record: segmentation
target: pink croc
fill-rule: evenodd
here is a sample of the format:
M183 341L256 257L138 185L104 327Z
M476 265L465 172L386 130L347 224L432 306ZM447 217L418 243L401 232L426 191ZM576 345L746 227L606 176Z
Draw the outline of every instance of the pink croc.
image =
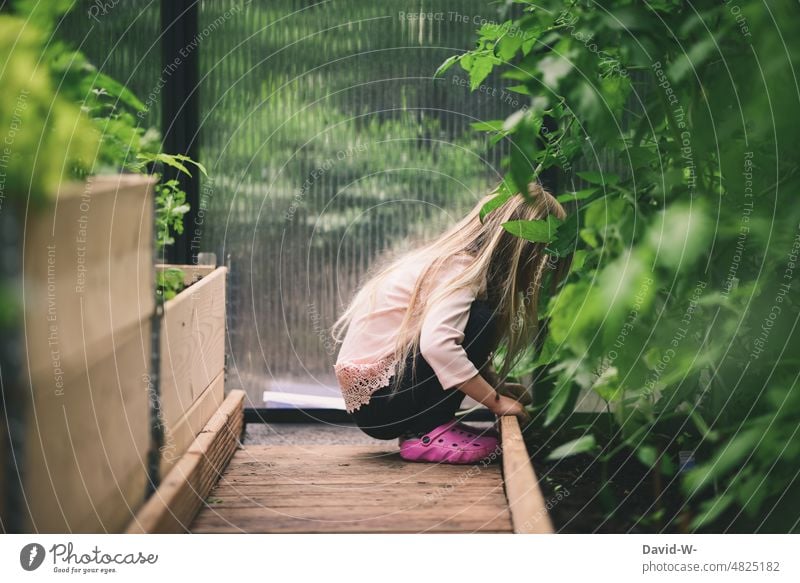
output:
M400 457L406 461L458 464L474 464L492 455L496 457L499 453L499 443L496 435L488 434L479 429L464 425L453 420L435 428L418 438L408 438L400 440Z

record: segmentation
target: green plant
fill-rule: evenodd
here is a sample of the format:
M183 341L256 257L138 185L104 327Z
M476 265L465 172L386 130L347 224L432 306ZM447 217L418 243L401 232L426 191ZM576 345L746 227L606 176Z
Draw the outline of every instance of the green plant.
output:
M159 295L164 302L174 298L178 293L184 289L184 271L178 268L170 267L157 270L156 277L156 287Z
M180 184L177 178L159 182L156 188L156 214L155 218L156 238L156 250L158 255L162 256L167 246L174 243L173 234L181 234L183 230L183 217L191 209L186 200L186 193L180 188ZM137 156L138 162L133 168L144 170L150 164L157 162L171 167L186 175L192 177L187 165L194 165L205 177L208 173L202 164L184 155L172 155L161 153L139 153Z
M21 18L0 16L0 29L8 28L2 36L10 45L6 49L16 59L1 77L5 87L20 88L3 94L10 99L31 94L30 86L39 88L34 105L21 125L25 130L18 140L19 146L13 159L23 165L10 175L14 190L23 191L27 183L39 199L54 191L60 176L55 170L71 169L70 176L82 178L89 174L120 171L150 173L157 165L168 166L190 177L189 166L194 165L206 176L205 167L186 156L161 152L159 134L155 129L141 127L137 116L145 110L145 105L126 87L111 77L100 72L84 55L53 35L54 22L74 6L74 2L64 0L48 4L19 0L12 8ZM183 217L190 209L178 180L170 179L156 184L156 252L162 257L166 247L174 242L173 234L183 233ZM157 279L157 291L162 298L177 291L173 280L165 281L161 273ZM40 137L53 142L37 156L27 152ZM49 120L44 108L49 99L56 113L51 124L57 131L51 132L41 120ZM11 53L12 40L17 29L18 35L28 41L18 44ZM24 165L38 159L43 171ZM56 150L63 152L64 164L54 163L58 157ZM25 22L38 25L39 31L25 26ZM14 108L5 106L2 111L13 112ZM52 89L56 79L59 87L57 92ZM40 66L34 66L37 58Z
M22 205L29 202L35 207L43 204L57 192L59 183L66 178L83 175L89 171L100 139L99 133L93 128L86 112L60 89L60 66L44 57L49 38L49 30L45 23L47 19L28 19L25 14L0 14L0 60L3 64L0 74L0 144L0 199L8 199ZM57 4L46 8L54 18L59 12Z
M528 96L528 106L506 119L479 123L475 128L509 144L505 182L514 191L554 167L561 172L559 200L569 207L569 217L559 224L508 225L518 235L548 242L552 254L576 253L570 276L548 301L545 316L549 336L531 356L531 368L552 390L539 418L548 428L570 423L571 407L580 391L593 391L605 401L617 428L603 441L590 432L559 452L593 451L601 463L626 450L650 470L653 481L681 482L694 529L757 528L797 529L796 475L791 456L800 450L795 355L800 347L795 326L800 315L796 294L800 240L800 208L785 197L800 187L797 105L791 65L799 57L798 24L786 7L776 7L774 17L757 2L740 2L735 12L726 3L700 8L679 1L594 3L578 1L515 2L522 7L514 19L480 28L476 49L447 59L437 73L443 75L457 64L467 72L475 89L496 69L512 86L507 89ZM699 466L679 474L677 448L694 450Z

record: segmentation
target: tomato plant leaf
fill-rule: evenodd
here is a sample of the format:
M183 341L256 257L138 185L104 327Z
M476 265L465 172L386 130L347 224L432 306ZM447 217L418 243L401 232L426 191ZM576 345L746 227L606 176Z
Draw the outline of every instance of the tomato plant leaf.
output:
M547 456L546 460L556 460L592 451L596 446L596 440L593 434L589 434L573 440L562 445L556 448Z
M548 215L546 219L538 220L518 220L506 222L502 225L505 230L514 235L532 242L548 243L552 242L555 238L557 230L562 223L562 221L552 215Z

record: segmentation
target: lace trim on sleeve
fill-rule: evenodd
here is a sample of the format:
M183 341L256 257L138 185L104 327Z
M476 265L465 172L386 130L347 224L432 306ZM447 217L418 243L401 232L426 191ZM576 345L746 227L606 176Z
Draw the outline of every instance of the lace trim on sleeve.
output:
M349 362L339 363L334 366L335 372L340 385L345 402L346 410L351 413L370 401L371 395L378 389L388 385L390 380L396 369L396 363L392 354L374 363L355 363Z

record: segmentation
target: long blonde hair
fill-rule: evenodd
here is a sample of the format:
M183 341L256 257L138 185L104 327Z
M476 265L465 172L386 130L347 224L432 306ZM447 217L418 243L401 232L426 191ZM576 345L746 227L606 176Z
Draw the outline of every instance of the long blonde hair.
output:
M549 214L563 220L567 215L560 203L537 183L530 183L527 200L518 192L481 219L480 211L489 200L498 195L499 186L481 199L467 215L435 239L392 260L371 274L332 328L333 339L340 343L357 307L366 302L373 303L375 294L387 276L397 268L410 265L424 266L412 290L408 309L397 331L394 357L398 363L395 379L402 379L408 356L418 351L422 324L430 306L456 290L468 287L484 290L495 310L496 333L494 347L505 344L506 354L499 375L502 381L531 343L537 340L539 329L538 305L542 283L546 269L553 269L552 288L565 275L569 267L569 258L559 258L551 262L545 243L534 243L512 234L501 226L508 221L546 219ZM466 254L475 258L460 275L451 279L434 294L424 294L423 283L430 280L454 258Z

